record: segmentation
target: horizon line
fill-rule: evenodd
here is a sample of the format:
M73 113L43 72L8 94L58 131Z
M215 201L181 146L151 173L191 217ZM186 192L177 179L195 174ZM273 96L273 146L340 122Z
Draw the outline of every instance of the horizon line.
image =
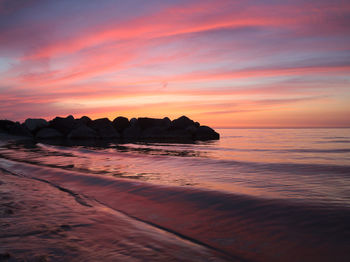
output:
M345 129L350 128L350 126L321 126L317 127L313 126L304 126L298 127L294 126L288 127L281 127L275 126L271 127L265 126L258 127L260 126L246 126L248 127L243 126L239 127L235 126L229 127L225 127L213 126L213 128L222 129L328 129L339 128L343 128Z

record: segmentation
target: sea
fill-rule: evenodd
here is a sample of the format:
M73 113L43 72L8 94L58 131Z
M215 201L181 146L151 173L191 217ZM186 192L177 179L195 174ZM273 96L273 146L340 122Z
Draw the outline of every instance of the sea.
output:
M76 196L80 195L123 214L175 235L197 245L201 245L220 253L229 261L350 261L350 128L293 128L237 129L215 129L220 135L220 140L179 143L172 142L92 141L87 142L55 141L9 141L0 143L0 167L12 173L47 182Z

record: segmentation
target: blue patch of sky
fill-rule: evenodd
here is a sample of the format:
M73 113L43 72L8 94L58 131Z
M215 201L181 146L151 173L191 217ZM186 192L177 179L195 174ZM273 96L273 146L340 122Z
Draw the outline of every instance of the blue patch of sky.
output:
M310 67L322 67L344 66L350 66L350 52L346 51L339 51L325 52L319 51L311 52L307 50L299 50L298 52L288 51L287 50L282 52L269 55L269 60L264 61L261 65L268 68L287 68Z
M58 21L65 23L70 26L62 29L64 30L70 30L80 26L83 27L89 27L98 24L125 20L152 13L172 3L172 1L125 1L105 0L103 1L87 0L74 1L66 0L57 1L55 0L43 1L36 5L28 6L28 8L21 10L21 12L18 16L17 23L26 22L30 21L35 22ZM79 21L81 19L85 24L79 25L70 23L75 20Z
M2 73L8 70L13 64L13 60L11 58L1 57L0 62L0 73ZM0 74L0 78L1 80L1 76Z

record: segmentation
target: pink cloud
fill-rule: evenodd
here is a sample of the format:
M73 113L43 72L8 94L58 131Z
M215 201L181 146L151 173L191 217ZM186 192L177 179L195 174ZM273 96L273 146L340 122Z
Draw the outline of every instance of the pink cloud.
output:
M331 96L344 106L342 98L348 94L346 81L342 82L350 74L349 54L348 19L350 11L350 5L344 1L333 2L323 0L313 4L308 1L281 2L274 4L257 1L250 4L240 1L190 1L185 4L165 4L150 11L120 18L99 19L89 24L72 24L72 28L65 28L59 18L71 21L78 21L58 13L52 19L45 15L46 8L33 2L24 5L1 1L0 52L4 58L0 63L0 80L1 100L0 113L7 117L22 118L31 114L39 116L43 112L48 116L68 113L101 115L105 112L111 115L118 111L129 115L145 113L155 116L160 112L174 116L179 112L204 118L212 112L219 112L226 117L240 113L251 115L254 121L254 114L277 114L277 107L288 104L301 108L309 102L320 108L319 99L305 101L305 97ZM158 95L167 98L183 98L196 97L191 103L158 101L148 104L146 109L139 105L102 106L104 100L133 98L137 101ZM77 105L97 100L101 105L81 107ZM100 16L108 14L101 3ZM334 105L324 98L323 103L329 106ZM292 82L296 78L301 79L301 83ZM44 14L42 18L36 18L40 14ZM90 19L97 19L98 14ZM207 102L212 97L213 101Z

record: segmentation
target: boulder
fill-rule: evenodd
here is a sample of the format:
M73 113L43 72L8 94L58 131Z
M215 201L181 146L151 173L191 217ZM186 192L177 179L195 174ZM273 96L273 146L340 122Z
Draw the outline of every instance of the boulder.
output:
M116 118L115 118L112 123L113 127L120 133L122 133L124 130L125 129L129 127L130 126L130 122L129 122L128 118L120 116Z
M165 132L162 138L174 140L192 140L193 137L191 133L184 129L170 129Z
M15 125L15 122L8 120L0 120L0 130L7 132L8 132L8 130L11 126Z
M139 139L141 136L141 129L137 126L131 126L127 128L123 131L123 138L130 139Z
M164 125L167 129L168 128L171 126L171 121L168 117L164 117L163 120Z
M94 120L88 125L94 129L98 129L103 128L109 126L113 125L112 124L112 122L107 118L102 118Z
M196 131L194 135L194 139L199 140L215 140L220 138L220 135L211 128L207 126L200 126Z
M2 131L12 135L25 136L32 136L32 135L26 127L22 125L18 122L14 122L9 120L0 120L0 131Z
M107 139L120 138L120 135L114 128L111 121L107 118L100 118L102 119L97 119L92 121L89 125L89 127L93 128L98 134L100 138Z
M32 137L32 133L23 125L18 122L16 122L15 125L14 125L9 129L9 133L14 135L25 136Z
M195 122L187 117L185 116L181 116L181 117L172 121L171 126L172 128L177 129L184 129L189 126L194 125L195 125Z
M192 135L196 135L195 134L197 131L197 127L195 125L191 125L189 126L185 129L185 130Z
M162 119L150 118L144 117L142 118L138 118L137 122L140 128L143 130L150 128L157 127L165 127L167 125L167 121L166 119Z
M8 128L8 133L13 135L24 136L32 137L32 133L23 125L22 125L18 122L17 121L14 125L10 126L9 130Z
M49 127L57 130L64 135L67 135L75 126L75 121L74 117L70 115L71 116L65 117L67 118L57 117L55 118L49 122Z
M56 130L57 129L49 128L43 128L38 131L36 135L36 138L42 139L46 139L59 138L63 137L63 134Z
M68 138L71 139L93 139L98 137L97 132L91 128L90 128L83 124L81 124L81 125L74 129L68 134Z
M182 116L172 121L167 117L162 119L158 118L153 118L143 117L130 119L120 116L116 117L112 122L107 118L103 118L92 121L87 115L75 120L71 115L65 118L57 117L48 122L43 119L33 119L29 118L22 124L8 120L0 120L0 130L13 135L30 136L35 136L38 138L51 138L66 137L72 140L77 139L91 139L95 138L112 139L123 137L127 139L131 139L135 140L139 139L184 140L203 140L220 139L220 135L208 126L202 126L185 116Z
M153 126L155 127L148 128L143 131L140 137L144 139L150 139L165 138L166 128L161 126Z
M93 121L89 118L90 117L84 116L78 119L76 119L76 123L79 125L82 124L87 126L88 125Z
M130 126L132 127L137 126L138 122L139 121L135 118L131 118L130 121Z
M24 124L27 129L31 132L33 133L40 129L48 126L49 124L46 120L41 118L37 119L35 119L29 118L25 120Z

